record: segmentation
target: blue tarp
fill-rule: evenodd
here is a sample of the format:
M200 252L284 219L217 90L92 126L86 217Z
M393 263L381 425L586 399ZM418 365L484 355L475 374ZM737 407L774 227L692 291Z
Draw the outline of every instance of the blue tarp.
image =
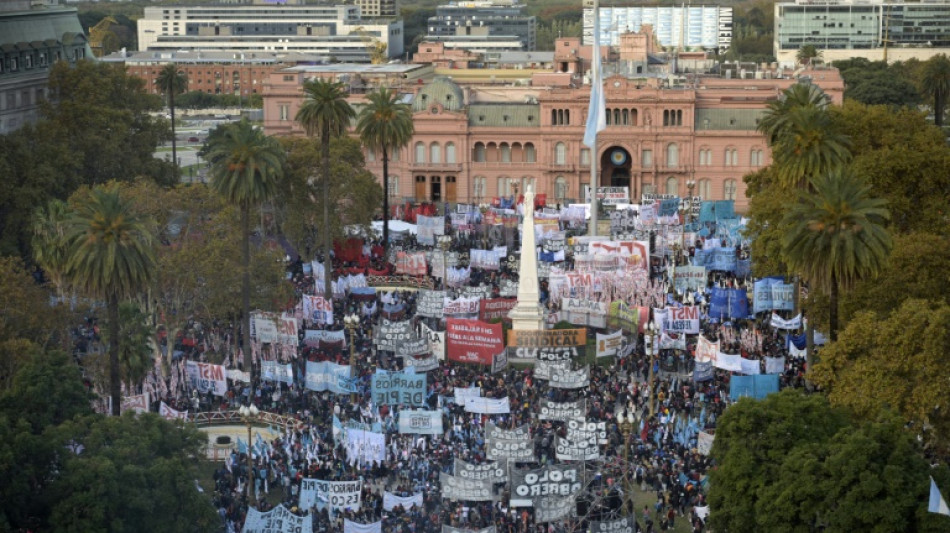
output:
M763 399L769 394L778 392L779 386L779 374L763 374L761 375L744 376L732 375L730 382L730 400L735 401L743 397L751 397L757 399Z

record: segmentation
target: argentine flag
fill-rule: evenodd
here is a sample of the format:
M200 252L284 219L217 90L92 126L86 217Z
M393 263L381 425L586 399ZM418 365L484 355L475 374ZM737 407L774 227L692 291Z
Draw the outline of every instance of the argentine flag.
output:
M599 4L595 1L593 11L593 33L591 79L591 94L583 144L590 148L596 149L596 143L597 133L605 129L606 125L605 101L603 93L603 86L601 73L600 44Z

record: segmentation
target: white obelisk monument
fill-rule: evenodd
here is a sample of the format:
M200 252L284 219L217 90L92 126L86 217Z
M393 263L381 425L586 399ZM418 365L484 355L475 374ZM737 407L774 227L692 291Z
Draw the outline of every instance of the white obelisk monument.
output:
M513 330L544 330L544 317L543 310L539 302L540 294L538 278L537 253L534 220L534 195L533 185L528 185L524 195L524 216L522 224L522 235L517 302L509 314Z

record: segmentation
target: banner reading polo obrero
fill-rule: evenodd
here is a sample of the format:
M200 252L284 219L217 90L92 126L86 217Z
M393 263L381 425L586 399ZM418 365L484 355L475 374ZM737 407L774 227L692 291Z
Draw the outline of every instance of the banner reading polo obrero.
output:
M446 346L448 359L454 361L462 363L473 363L491 366L494 355L504 349L502 334L503 329L501 324L490 324L475 320L447 318L446 323Z
M586 398L572 402L556 402L549 400L542 400L540 410L538 417L541 420L567 421L572 419L583 418L586 416Z
M590 383L590 369L588 365L576 370L566 370L552 375L548 385L553 388L573 389L587 387Z
M582 328L575 329L551 330L508 330L509 360L513 362L560 361L570 360L581 355L581 351L586 345L586 329Z
M535 462L534 449L533 441L528 437L520 439L498 439L488 437L485 442L486 457L490 460L505 460L519 462Z
M148 392L142 393L144 394L129 396L123 396L121 402L121 412L124 413L127 411L133 411L140 414L141 413L149 412L149 396Z
M478 480L486 480L492 483L502 483L507 482L508 478L506 463L500 462L491 462L479 464L478 465L465 462L459 459L455 459L454 464L454 475L459 478Z
M328 508L334 511L349 509L358 510L361 505L361 494L362 484L361 480L347 481L326 481L317 479L305 478L301 480L299 503L299 507L305 510L315 506L320 510Z
M444 314L444 303L446 294L445 291L423 290L418 292L419 298L417 302L416 313L419 316L435 318L442 318Z
M217 396L224 396L227 392L227 386L225 370L222 365L214 365L206 363L200 363L193 361L186 361L186 374L192 387L202 393L206 393L210 391Z
M440 483L442 487L442 498L458 501L492 501L494 497L491 483L486 480L476 480L463 478L449 475L444 472L440 474Z
M577 494L582 488L584 480L584 464L550 465L539 469L529 470L516 469L511 473L510 494L510 506L515 507L532 507L535 499L545 496L571 496Z
M590 533L635 533L639 528L634 526L634 519L627 517L624 517L613 520L607 521L596 521L591 523Z

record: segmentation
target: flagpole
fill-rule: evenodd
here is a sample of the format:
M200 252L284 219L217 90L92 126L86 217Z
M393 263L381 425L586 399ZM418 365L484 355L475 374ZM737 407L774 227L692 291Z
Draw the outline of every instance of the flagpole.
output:
M590 148L590 211L589 236L597 236L598 227L598 210L597 191L599 186L598 165L599 154L598 149L598 128L594 127L593 131L592 144ZM600 53L599 40L600 36L599 13L599 0L593 0L592 8L593 14L591 85L591 98L594 99L595 91L599 94L603 87L595 87L595 84L602 85L600 70ZM594 112L594 108L591 104L590 113ZM595 105L604 106L603 101Z

